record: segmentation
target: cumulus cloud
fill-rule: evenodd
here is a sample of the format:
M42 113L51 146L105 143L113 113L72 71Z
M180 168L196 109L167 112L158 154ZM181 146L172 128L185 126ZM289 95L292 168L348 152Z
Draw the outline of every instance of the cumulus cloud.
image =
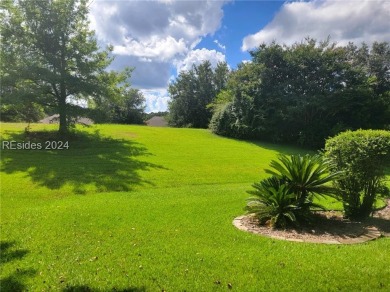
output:
M168 95L167 89L163 88L157 89L159 88L155 89L148 89L150 90L145 89L141 90L146 100L146 112L163 112L168 110L168 103L170 99Z
M207 60L210 61L211 65L215 68L219 61L220 62L225 62L225 55L215 50L209 50L204 48L202 49L197 49L189 52L185 59L181 61L177 62L177 72L186 71L190 70L191 69L193 65L198 65Z
M226 1L210 1L96 1L96 4L92 5L90 14L91 26L96 32L99 39L114 45L114 53L161 61L172 60L178 56L182 56L197 45L201 38L209 34L211 35L220 27L223 14L222 8Z
M162 62L152 61L140 59L134 56L120 55L116 55L114 61L110 64L109 70L114 70L121 71L125 66L134 68L130 81L133 87L140 89L146 89L166 87L168 83L170 76L170 71L172 67L171 63L167 62Z
M180 55L184 55L188 50L185 40L181 38L182 39L177 40L170 36L164 38L160 38L156 36L152 36L148 41L144 42L138 41L134 39L129 38L125 40L123 45L114 46L114 53L121 55L126 55L139 57L140 59L145 60L169 61Z
M139 38L143 39L155 34L162 34L164 30L169 24L169 11L167 5L158 2L142 1L95 1L91 7L91 11L90 16L92 28L95 30L99 38L115 45L120 43L125 40L126 37Z
M171 69L179 64L181 68L187 68L188 64L196 64L200 60L210 59L213 64L215 60L225 60L224 56L216 51L200 50L193 51L205 35L213 35L220 27L223 16L223 5L231 0L213 1L215 0L199 1L165 0L145 1L135 1L95 0L90 6L90 26L95 32L100 44L112 44L116 58L109 69L121 70L126 66L135 67L131 80L133 86L141 90L146 98L147 111L163 111L167 109L168 95L166 90L171 74Z
M368 0L354 1L345 1L324 0L320 1L298 2L287 3L283 5L281 9L270 23L257 33L246 36L243 41L242 50L245 51L252 49L263 43L269 43L275 40L281 43L290 44L300 41L309 36L318 40L324 40L330 35L331 40L343 45L351 41L357 44L363 42L370 43L374 41L388 41L390 38L389 21L390 9L390 2L386 0L380 0L372 1Z

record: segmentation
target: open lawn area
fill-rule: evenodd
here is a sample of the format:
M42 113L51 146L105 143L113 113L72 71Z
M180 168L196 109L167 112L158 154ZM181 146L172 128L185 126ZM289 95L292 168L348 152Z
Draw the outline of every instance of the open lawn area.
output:
M390 237L358 245L330 245L288 242L263 237L238 230L232 224L233 219L242 214L252 184L266 177L264 170L279 153L291 154L308 152L297 148L223 138L212 134L208 130L162 128L120 125L100 125L87 128L78 127L77 134L68 140L69 149L57 150L1 150L1 232L0 291L7 291L240 291L390 291ZM24 124L1 123L2 141L23 141ZM55 130L57 126L33 124L32 131ZM333 209L342 206L329 200L325 205ZM48 136L34 137L36 143L43 143Z

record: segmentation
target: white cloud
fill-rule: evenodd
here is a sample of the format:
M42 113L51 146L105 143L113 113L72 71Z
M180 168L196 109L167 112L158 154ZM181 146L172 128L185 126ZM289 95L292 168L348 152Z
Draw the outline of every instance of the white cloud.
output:
M252 49L263 43L269 43L274 40L280 43L291 44L300 41L309 36L318 40L325 40L329 35L332 41L335 41L342 45L346 44L351 41L358 45L362 42L371 43L374 41L388 41L390 38L389 19L390 11L390 1L386 0L380 0L372 1L368 0L354 1L346 1L325 0L321 1L295 2L284 4L281 9L270 23L265 28L254 34L246 36L243 41L242 50L245 51Z
M126 55L139 57L140 59L149 61L153 60L164 61L168 61L173 59L179 55L184 55L188 50L187 46L184 39L177 40L170 36L164 38L160 38L156 36L152 36L148 41L138 41L134 39L126 39L123 45L114 46L114 53L120 55Z
M169 24L169 11L167 5L163 3L146 1L95 1L91 7L91 11L90 16L92 28L96 30L98 38L116 45L120 44L128 37L139 39L148 38L155 34L161 35Z
M92 5L90 14L91 26L96 32L99 39L112 44L117 54L128 55L160 61L174 60L178 55L183 55L196 46L204 36L213 34L220 27L223 14L222 6L228 1L182 1L97 1Z
M172 67L171 63L167 62L159 62L146 59L141 59L133 56L121 55L116 55L115 59L112 63L109 68L111 70L122 70L126 66L135 68L132 74L130 81L133 87L140 89L144 89L159 88L166 87L171 74L170 73Z
M168 95L167 89L163 88L159 88L161 89L144 90L146 89L141 90L146 100L146 111L147 113L152 112L160 112L167 111L168 107L168 103L170 99Z
M215 50L210 50L203 48L202 49L198 49L190 51L184 60L177 62L177 72L183 71L187 71L191 69L193 64L194 65L198 65L207 60L210 61L211 64L214 68L218 63L219 62L224 62L225 60L225 55Z
M224 51L226 50L226 46L221 44L218 40L214 40L213 42L221 49Z
M134 87L142 91L146 99L146 112L166 111L169 99L167 89L171 76L171 69L179 64L184 68L207 58L214 64L216 60L225 60L224 54L204 49L193 51L205 35L213 35L220 27L223 15L223 5L231 0L213 1L215 0L199 1L167 0L150 1L114 0L95 0L90 7L91 11L90 15L91 27L96 33L99 43L104 45L109 44L113 45L116 58L109 69L121 70L126 66L135 67L130 81Z

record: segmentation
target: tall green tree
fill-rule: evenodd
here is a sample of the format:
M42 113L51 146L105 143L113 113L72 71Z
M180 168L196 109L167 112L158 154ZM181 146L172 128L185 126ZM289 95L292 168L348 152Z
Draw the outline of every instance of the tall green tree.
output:
M239 64L237 70L232 71L229 76L225 90L221 91L212 105L213 115L209 126L212 131L217 134L229 136L237 138L257 138L259 134L264 128L264 108L260 106L256 108L254 103L261 87L261 80L259 77L262 68L251 62L249 63L243 63Z
M2 44L1 55L2 59L0 73L5 86L1 93L11 100L21 100L26 99L55 109L59 114L59 133L68 133L70 119L74 114L72 100L96 100L95 104L104 104L104 100L120 100L129 86L127 80L131 74L131 68L119 73L106 71L107 66L114 60L110 57L110 49L102 50L98 47L93 31L89 30L88 9L88 2L84 0L2 0L1 40Z
M174 126L181 127L207 128L212 115L212 109L207 106L214 101L218 93L225 88L229 71L226 63L218 63L214 70L209 60L198 65L194 65L191 70L181 72L176 80L170 84L168 89L171 99L169 106L169 123Z

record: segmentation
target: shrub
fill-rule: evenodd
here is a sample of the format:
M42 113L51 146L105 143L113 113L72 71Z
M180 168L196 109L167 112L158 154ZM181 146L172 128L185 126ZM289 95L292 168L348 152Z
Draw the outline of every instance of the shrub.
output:
M248 97L235 98L233 100L224 104L220 104L214 107L214 112L210 122L209 127L213 133L229 137L238 138L253 138L255 133L257 129L253 124L253 117L250 113L252 105L252 100Z
M261 225L268 222L270 226L275 228L286 227L289 223L296 224L296 218L295 213L298 207L293 203L296 202L294 195L286 185L282 184L279 180L274 177L271 177L253 185L256 190L254 191L247 191L255 197L249 198L246 210L251 213L255 213Z
M318 195L322 196L327 195L333 195L336 189L326 184L332 181L341 174L338 172L331 173L330 162L329 160L325 159L320 155L312 155L314 156L307 155L303 156L299 155L292 155L288 157L284 155L279 155L279 161L272 160L270 164L273 170L265 169L266 172L285 182L290 187L292 192L296 195L296 199L302 204L308 200L312 200L314 196Z
M347 131L327 140L325 148L325 154L333 163L333 171L343 171L344 175L335 182L338 192L343 201L345 216L352 219L363 219L367 217L372 213L374 204L378 194L385 193L386 189L384 182L386 164L387 166L390 161L390 131L380 130L360 130L356 131Z
M237 104L230 102L226 104L221 106L217 109L215 111L210 122L209 127L213 133L224 136L236 138L251 137L251 127L247 124L250 123L246 120L246 116L241 113L237 108Z
M213 133L220 135L227 136L233 136L232 133L232 125L234 122L234 117L232 113L232 103L230 102L223 105L219 105L215 110L210 122L209 127Z
M272 170L267 169L266 172L272 174L273 176L253 185L256 190L248 192L256 196L249 199L246 209L251 213L255 213L262 225L268 221L273 228L285 227L290 223L295 225L310 220L312 216L311 210L313 207L322 208L322 206L314 203L313 199L315 195L332 195L335 191L333 187L325 185L339 176L339 172L331 173L328 160L319 155L308 156L293 155L289 157L280 154L279 161L272 160L270 164Z

